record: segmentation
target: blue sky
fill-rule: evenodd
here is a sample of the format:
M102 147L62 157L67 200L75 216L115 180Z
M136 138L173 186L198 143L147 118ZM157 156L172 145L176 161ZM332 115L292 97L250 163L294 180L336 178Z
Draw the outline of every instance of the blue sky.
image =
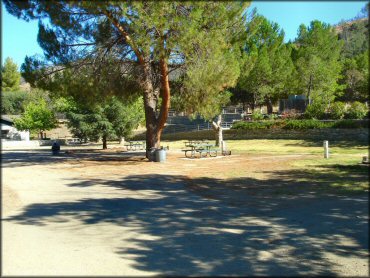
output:
M296 36L299 25L302 24L308 25L311 21L316 19L331 24L335 24L344 19L349 19L355 17L365 5L367 1L328 1L317 2L301 1L297 2L289 1L253 1L251 7L252 8L256 7L259 14L263 15L271 21L277 22L285 31L286 41L293 40ZM2 3L2 64L7 56L11 57L20 66L24 61L26 55L31 56L35 54L42 54L42 50L37 43L38 21L34 21L26 22L8 14Z

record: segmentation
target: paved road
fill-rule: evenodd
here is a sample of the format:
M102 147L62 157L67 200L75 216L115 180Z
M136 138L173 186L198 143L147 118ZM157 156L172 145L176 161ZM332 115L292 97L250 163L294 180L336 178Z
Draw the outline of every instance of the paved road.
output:
M3 236L3 275L121 275L125 276L168 275L195 275L208 276L221 275L262 276L283 275L337 275L368 276L368 196L361 194L323 196L308 192L296 195L267 196L252 193L235 199L232 192L223 192L224 196L211 196L193 188L191 184L218 185L220 180L189 179L185 174L190 172L192 161L186 162L189 169L171 168L171 160L166 163L148 163L143 168L141 160L129 159L124 166L98 164L94 166L84 164L84 154L55 158L44 152L7 152L3 154ZM107 154L96 154L96 162L106 159Z

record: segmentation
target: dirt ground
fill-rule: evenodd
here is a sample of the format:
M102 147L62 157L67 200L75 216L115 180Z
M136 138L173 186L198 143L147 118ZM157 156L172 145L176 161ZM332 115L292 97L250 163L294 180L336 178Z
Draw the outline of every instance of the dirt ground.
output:
M299 174L291 169L289 162L309 158L304 154L273 156L260 156L244 154L204 159L186 159L181 151L170 150L165 163L148 162L140 152L125 152L118 148L106 151L81 149L64 152L59 156L53 156L45 149L26 151L3 151L2 156L2 275L37 275L105 275L136 276L159 275L191 275L204 276L225 275L248 276L261 275L266 276L281 275L286 276L309 275L369 276L368 210L368 195L360 193L347 194L321 189L327 185L322 181L299 182Z

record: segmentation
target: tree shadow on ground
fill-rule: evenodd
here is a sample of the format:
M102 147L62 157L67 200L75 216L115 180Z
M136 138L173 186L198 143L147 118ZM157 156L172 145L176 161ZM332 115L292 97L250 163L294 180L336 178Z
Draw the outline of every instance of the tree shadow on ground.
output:
M2 167L6 168L11 167L19 167L37 165L62 163L66 162L95 161L129 161L136 162L145 160L145 152L140 151L130 152L117 151L113 152L114 151L109 152L101 150L92 149L90 150L80 150L62 151L57 155L53 155L50 150L24 151L10 151L2 153Z
M209 178L190 178L183 176L159 175L132 175L120 180L91 179L87 180L71 180L67 186L85 189L87 195L91 186L116 189L123 196L119 198L83 198L75 202L44 203L28 205L21 214L10 217L5 220L27 225L56 225L61 222L78 220L84 226L94 225L103 223L128 228L137 233L128 239L119 234L114 237L121 237L121 244L113 247L117 255L124 259L132 260L132 266L140 270L157 272L164 275L195 275L199 276L230 275L250 276L255 275L273 276L322 275L337 275L336 268L344 268L329 258L330 256L366 260L368 253L368 196L363 194L349 196L332 194L324 196L315 193L315 183L310 187L303 187L296 179L297 172L281 172L276 178L261 180L250 178L239 178L224 180ZM294 194L288 194L289 190L298 187ZM272 194L275 189L280 189L280 194ZM331 176L332 181L338 176Z

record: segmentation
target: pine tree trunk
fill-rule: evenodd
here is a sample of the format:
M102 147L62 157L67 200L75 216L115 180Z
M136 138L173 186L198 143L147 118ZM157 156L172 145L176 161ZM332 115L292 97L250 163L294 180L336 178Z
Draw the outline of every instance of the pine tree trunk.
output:
M267 112L268 114L272 114L273 112L273 108L272 101L269 99L268 99L266 104L267 108Z
M144 91L144 104L146 124L146 158L151 159L149 153L152 148L160 148L160 141L161 135L168 117L168 114L170 102L170 90L168 76L168 70L167 63L163 60L160 61L161 81L161 98L162 98L160 110L158 116L156 112L156 108L158 100L158 93L154 89L151 81L150 80L150 70L149 66L144 66L144 74L146 75L145 79L143 83Z
M103 149L107 149L107 137L105 134L102 138L103 145Z
M311 104L311 100L310 99L311 95L312 83L312 75L310 75L309 85L308 87L308 91L307 95L308 103Z

